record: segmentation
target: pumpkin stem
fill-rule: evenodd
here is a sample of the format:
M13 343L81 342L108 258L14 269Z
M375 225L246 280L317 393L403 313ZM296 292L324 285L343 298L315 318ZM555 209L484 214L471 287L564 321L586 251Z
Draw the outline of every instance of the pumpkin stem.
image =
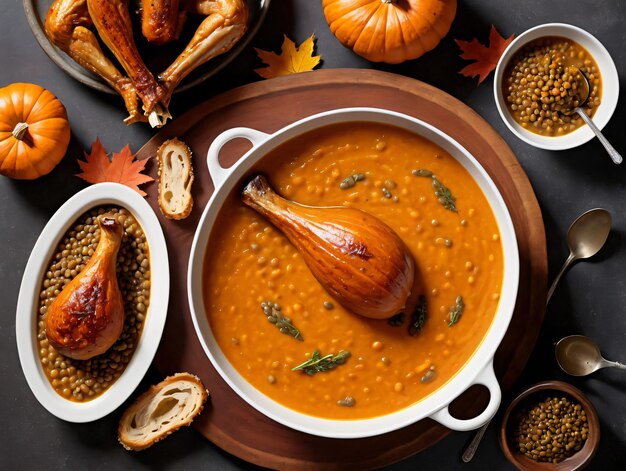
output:
M23 122L18 122L20 123L17 123L12 132L12 134L16 139L21 140L28 129L29 125L27 123Z

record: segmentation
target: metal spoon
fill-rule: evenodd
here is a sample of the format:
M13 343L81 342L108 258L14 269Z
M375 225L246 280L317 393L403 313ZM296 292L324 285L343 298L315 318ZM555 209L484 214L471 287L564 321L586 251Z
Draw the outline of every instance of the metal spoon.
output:
M569 71L574 75L576 75L577 93L574 97L566 102L566 106L560 109L561 113L568 116L574 113L578 114L592 130L605 148L611 158L615 164L619 164L623 161L622 157L603 135L593 122L591 118L584 112L582 108L588 100L590 93L590 85L587 77L584 72L577 67L573 66L568 66Z
M576 376L586 376L602 368L611 367L626 370L626 365L619 362L608 361L602 357L599 347L589 337L578 335L573 335L561 339L556 345L555 350L557 361L562 370L571 375Z
M601 249L608 237L610 231L612 219L610 214L607 210L600 208L595 208L584 213L573 222L568 230L567 239L567 243L571 253L553 282L548 293L546 304L548 304L556 287L562 276L570 265L577 260L589 258L597 253ZM490 423L489 421L476 432L472 440L462 455L463 462L467 462L471 461L482 439L484 434Z
M610 213L605 209L597 208L588 211L584 213L573 222L568 230L567 237L567 244L570 251L570 254L552 284L547 295L547 304L550 300L556 287L562 276L572 263L578 260L589 258L596 254L603 246L607 239L611 228L612 219Z

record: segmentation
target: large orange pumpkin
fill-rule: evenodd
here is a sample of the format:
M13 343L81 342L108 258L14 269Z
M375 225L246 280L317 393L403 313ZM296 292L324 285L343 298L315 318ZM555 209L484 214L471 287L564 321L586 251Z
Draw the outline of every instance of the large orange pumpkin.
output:
M377 62L398 63L418 57L434 48L448 32L456 12L456 0L323 0L324 14L332 32L342 44L370 61Z
M0 89L0 174L17 179L35 179L50 172L62 159L68 147L71 132L65 108L61 102L51 93L38 85L26 83L15 83Z

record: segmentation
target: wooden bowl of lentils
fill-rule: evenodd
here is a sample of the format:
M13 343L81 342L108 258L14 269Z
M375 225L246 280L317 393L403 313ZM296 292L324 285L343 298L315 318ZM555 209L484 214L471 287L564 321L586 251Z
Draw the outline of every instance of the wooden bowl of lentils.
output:
M494 86L494 93L497 106L503 121L516 136L534 146L552 150L568 149L583 144L594 137L593 133L573 109L579 105L601 130L607 123L616 108L619 92L619 82L615 66L608 52L597 39L582 29L567 24L545 24L528 30L515 39L504 52L497 65ZM586 87L581 72L585 75L589 83L589 97L585 104L579 103Z
M34 247L25 270L19 295L16 317L16 337L22 369L35 396L44 407L58 417L71 422L86 422L98 419L111 412L126 400L136 387L147 370L156 351L165 323L169 293L169 267L165 241L158 219L146 201L130 188L115 183L103 183L89 187L70 198L52 217L42 232ZM68 357L57 351L47 337L46 320L48 309L66 286L86 268L98 245L101 229L99 222L106 215L106 219L114 219L122 228L121 244L115 260L115 274L124 305L122 332L107 350L88 359L80 360ZM86 310L81 316L90 314Z
M582 392L570 384L558 381L547 381L531 386L514 399L505 413L500 431L500 445L506 457L518 470L527 471L537 470L570 471L582 469L589 464L597 449L600 438L600 425L596 410Z

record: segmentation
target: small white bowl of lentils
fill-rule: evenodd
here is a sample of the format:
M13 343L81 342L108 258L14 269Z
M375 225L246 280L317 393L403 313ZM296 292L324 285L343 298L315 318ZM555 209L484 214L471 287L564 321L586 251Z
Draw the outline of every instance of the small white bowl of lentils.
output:
M25 377L35 397L49 412L63 420L79 423L89 422L102 418L120 406L133 392L145 374L156 352L165 325L169 296L169 262L164 236L156 215L145 199L132 189L116 183L100 183L86 188L69 199L51 218L36 242L24 271L16 312L16 338L19 357ZM117 279L124 301L124 325L121 335L106 352L85 360L68 358L56 351L48 340L45 326L48 307L65 286L81 272L94 252L99 239L98 218L105 213L125 227L121 245L116 257Z
M494 82L494 96L499 113L506 125L518 138L536 147L551 150L563 150L580 146L593 138L594 134L576 113L567 116L560 110L568 108L568 103L576 103L579 78L572 66L579 68L587 77L590 83L590 97L582 109L591 117L598 128L602 129L609 121L617 105L619 93L619 80L615 64L605 47L593 36L584 30L572 25L557 23L551 23L534 27L519 35L505 50L497 65Z

